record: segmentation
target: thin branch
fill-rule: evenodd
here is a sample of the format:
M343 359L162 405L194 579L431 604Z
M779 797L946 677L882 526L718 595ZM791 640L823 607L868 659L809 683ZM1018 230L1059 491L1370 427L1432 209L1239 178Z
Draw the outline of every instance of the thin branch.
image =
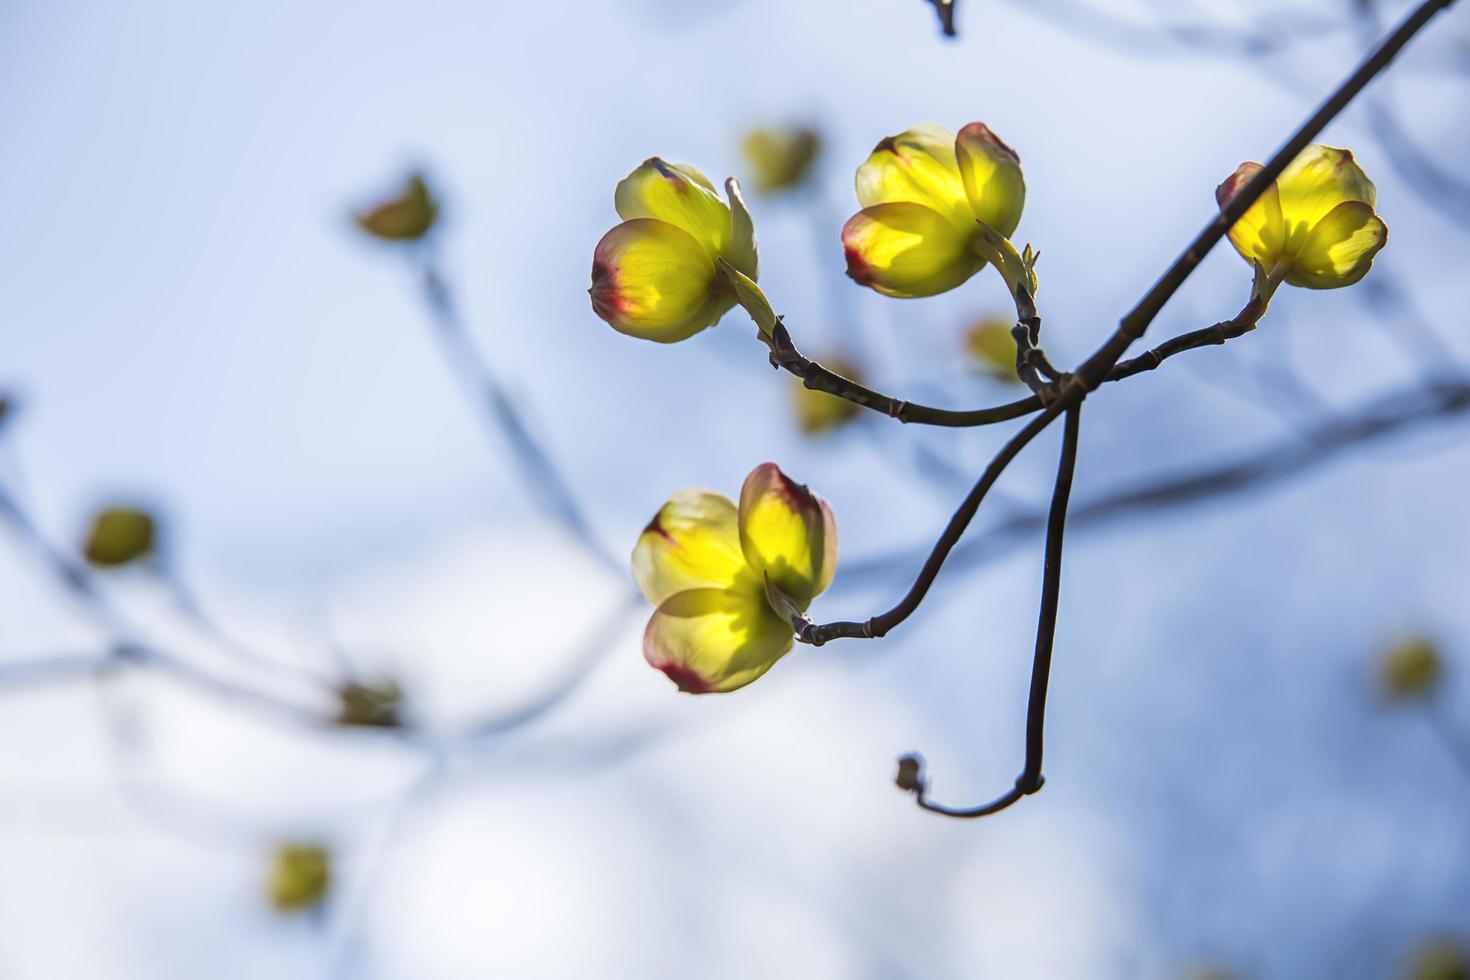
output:
M1080 402L1083 392L1075 383L1066 385L1062 395L1007 442L991 461L951 519L930 553L908 593L892 608L863 622L839 622L817 625L799 616L792 620L798 640L818 647L836 638L879 638L905 620L919 607L947 558L976 514L987 493L1014 458L1060 414Z
M946 427L970 427L988 425L1021 417L1042 408L1041 400L1034 396L991 408L972 410L949 410L917 404L883 394L842 376L803 355L796 347L784 322L778 318L771 339L771 361L774 366L785 370L802 380L806 387L842 398L859 406L896 419L901 422Z
M1068 506L1076 464L1081 407L1073 407L1067 411L1056 481L1049 510L1045 548L1043 581L1027 712L1024 765L1012 788L991 802L972 808L952 808L927 799L927 783L917 756L908 757L917 768L908 776L919 806L929 811L956 818L975 818L999 812L1041 789L1044 783L1042 771L1045 711L1059 607L1063 549Z
M1074 530L1092 529L1137 513L1156 514L1163 508L1177 508L1259 488L1299 476L1338 458L1346 450L1371 444L1430 422L1460 419L1470 414L1470 377L1452 381L1400 389L1370 401L1352 413L1310 429L1304 438L1292 438L1228 461L1104 493L1073 508L1070 523ZM952 567L966 570L1000 557L1045 527L1045 511L1027 511L1009 517L988 528L980 539L957 547L948 561ZM841 582L847 586L891 577L893 565L913 560L913 556L892 553L844 565Z

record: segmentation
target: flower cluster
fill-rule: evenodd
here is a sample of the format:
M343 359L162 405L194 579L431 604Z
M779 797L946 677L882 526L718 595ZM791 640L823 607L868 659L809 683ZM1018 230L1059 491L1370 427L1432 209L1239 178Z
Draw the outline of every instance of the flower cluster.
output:
M686 692L729 692L756 680L793 647L796 623L834 577L837 535L830 507L769 462L749 474L737 504L709 490L683 490L673 496L644 530L633 553L633 575L655 610L644 635L645 656ZM855 175L860 211L846 222L841 235L849 277L884 295L901 298L931 297L962 285L988 264L995 265L1020 309L1033 307L1035 252L1012 245L1027 193L1019 156L984 123L972 122L955 133L936 124L922 124L880 141ZM714 324L735 304L745 307L774 351L778 319L757 284L757 254L753 225L734 178L726 181L726 202L696 168L651 158L616 186L615 206L623 222L604 235L595 250L590 293L594 311L618 331L658 342L682 341ZM1230 241L1256 272L1251 302L1242 313L1244 330L1253 327L1281 283L1323 290L1352 284L1364 277L1387 238L1387 227L1375 211L1375 188L1347 151L1313 144L1289 165L1229 230ZM969 354L1001 374L1012 373L1016 345L1005 322L980 324L967 338ZM761 187L787 186L800 178L815 151L764 140L747 147L763 166L779 149L796 155L758 173ZM808 433L842 423L856 405L798 401L798 415ZM1216 190L1222 211L1262 168L1246 162ZM832 400L831 394L802 389L797 396Z

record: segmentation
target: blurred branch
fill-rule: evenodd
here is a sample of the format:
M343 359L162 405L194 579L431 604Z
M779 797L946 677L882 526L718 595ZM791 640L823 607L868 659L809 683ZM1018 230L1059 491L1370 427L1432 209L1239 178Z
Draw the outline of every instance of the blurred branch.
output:
M608 550L598 537L566 479L526 425L516 405L474 343L462 319L452 289L430 248L423 250L422 293L436 330L435 334L452 369L456 371L468 393L486 409L486 416L509 446L534 500L545 508L601 563L625 577L624 563Z
M1302 475L1340 458L1346 452L1429 423L1455 421L1470 413L1470 376L1455 380L1405 387L1372 400L1353 411L1309 430L1305 439L1292 438L1231 460L1172 476L1153 479L1097 496L1072 508L1071 525L1076 529L1092 529L1134 514L1157 514L1161 508L1178 508L1255 489ZM1016 514L986 529L982 539L956 548L950 562L957 568L972 568L1000 557L1045 527L1045 512L1033 510ZM843 583L887 580L894 565L914 561L915 555L891 553L844 565Z

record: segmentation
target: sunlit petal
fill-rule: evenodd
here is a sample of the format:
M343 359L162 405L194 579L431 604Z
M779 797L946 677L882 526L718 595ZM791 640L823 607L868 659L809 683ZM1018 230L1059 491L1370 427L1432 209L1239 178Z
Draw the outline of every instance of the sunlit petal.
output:
M790 479L774 463L764 463L751 472L744 483L739 504L739 540L747 562L758 576L769 576L770 582L789 596L803 609L830 584L836 567L837 534L831 508L805 487Z
M1019 224L1025 200L1025 185L1018 156L983 123L975 122L962 127L956 139L956 155L964 189L974 216L988 224L1008 238Z
M626 221L642 218L658 219L684 230L702 245L712 262L724 252L730 240L731 218L729 208L715 193L707 178L690 165L670 164L656 157L648 160L617 185L615 196L616 211Z
M1376 203L1376 192L1373 184L1355 161L1350 150L1314 144L1305 149L1286 169L1278 180L1282 213L1286 223L1288 249L1294 253L1300 248L1313 227L1338 205L1346 201L1360 201L1372 208Z
M641 591L650 602L657 605L676 593L697 588L730 586L746 565L740 543L735 504L723 495L697 489L685 489L673 494L640 535L632 557L633 574Z
M864 209L888 203L908 203L924 205L946 219L962 234L968 234L974 219L957 164L954 133L941 126L927 122L880 141L866 161L859 167L856 177L856 192L860 204Z
M1338 288L1356 283L1368 272L1377 253L1387 242L1387 226L1366 202L1348 201L1338 205L1315 225L1302 247L1286 280L1289 284L1318 289Z
M774 615L761 592L754 587L754 580L747 575L739 587L724 589L698 589L680 592L665 600L650 620L644 635L644 652L647 662L667 675L680 689L689 693L729 692L756 680L793 647L793 628Z
M953 224L926 206L908 203L887 203L865 208L846 223L842 235L850 278L892 297L911 298L940 294L963 283L983 266L983 261L970 249L968 233L957 230Z
M1227 233L1231 243L1244 258L1270 270L1281 257L1285 246L1286 235L1277 185L1273 184L1261 195ZM1217 202L1221 209L1262 169L1260 163L1249 162L1241 164L1233 174L1217 187L1216 194Z
M595 251L590 293L594 311L615 329L636 337L663 342L680 341L717 321L734 301L716 283L717 271L705 250L686 232L666 222L643 218L624 222L605 234Z

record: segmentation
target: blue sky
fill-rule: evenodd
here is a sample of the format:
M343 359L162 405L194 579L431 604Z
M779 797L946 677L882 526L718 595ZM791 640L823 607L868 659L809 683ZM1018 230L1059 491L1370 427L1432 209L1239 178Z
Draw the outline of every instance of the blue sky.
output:
M0 382L24 398L11 446L46 531L71 542L94 503L118 495L155 502L169 515L179 566L242 628L285 650L330 633L417 687L439 718L513 701L556 675L575 636L545 636L537 616L589 630L621 590L540 519L503 450L490 446L440 358L402 256L359 237L348 215L423 165L445 198L444 258L477 341L509 383L616 551L675 488L698 484L733 493L750 467L770 458L833 502L847 557L931 541L964 489L926 480L910 463L916 443L975 473L1004 434L916 432L876 421L813 445L790 424L787 392L740 315L669 349L618 336L591 314L585 292L593 245L612 223L614 183L653 153L739 176L739 135L752 123L811 120L825 133L820 206L753 197L766 291L809 352L855 347L879 386L946 404L981 404L1010 394L971 377L957 355L962 327L1007 299L990 277L931 301L889 301L843 282L837 228L854 206L850 175L876 139L920 121L985 121L1022 154L1030 195L1017 239L1038 246L1048 346L1064 362L1084 356L1212 213L1214 186L1243 159L1264 159L1357 56L1350 30L1261 61L1113 49L1019 3L968 2L958 43L943 43L919 0L698 5L612 0L566 4L10 3L0 12L0 269ZM894 755L923 748L948 800L990 795L1014 777L1040 552L1035 548L939 586L931 608L881 646L800 651L749 692L716 703L675 697L637 654L638 614L621 628L591 683L560 717L457 775L412 822L362 909L346 975L390 976L752 976L801 954L802 976L1175 976L1191 962L1226 962L1258 976L1305 976L1363 931L1362 963L1383 966L1470 901L1463 813L1470 789L1417 719L1384 714L1371 691L1371 658L1395 634L1424 628L1464 647L1464 432L1448 429L1348 459L1288 488L1077 537L1068 557L1046 792L998 822L957 826L922 817L887 784ZM182 841L113 800L93 691L0 701L5 729L42 747L6 777L12 841L0 973L69 976L115 961L126 976L192 976L220 955L244 975L321 976L339 934L280 927L252 905L256 854ZM1407 325L1346 292L1282 294L1259 332L1099 395L1089 407L1076 497L1288 436L1313 412L1264 407L1249 381L1261 363L1287 362L1329 406L1344 406L1417 376ZM346 853L361 854L413 762L381 747L301 745L142 683L135 694L167 781L279 825L312 824L295 805L363 811L344 833ZM1423 318L1463 358L1466 235L1398 179L1355 110L1323 138L1355 149L1393 233L1378 272L1410 286ZM1459 9L1413 50L1391 80L1405 123L1459 174L1470 157L1465 77L1445 73L1470 22ZM0 655L20 656L88 636L11 553L0 563ZM1160 337L1228 317L1244 300L1249 271L1219 248L1155 325ZM1035 504L1048 489L1056 445L1042 439L1002 485L1012 499ZM893 601L908 570L883 587L835 588L816 612L851 619ZM81 835L52 828L39 780L89 816ZM593 748L647 727L652 750L602 767ZM150 623L164 618L146 584L124 581L121 594ZM85 922L97 940L68 949L48 912ZM173 882L198 896L183 939ZM1059 906L1077 934L1054 935ZM1111 9L1159 17L1148 3Z

